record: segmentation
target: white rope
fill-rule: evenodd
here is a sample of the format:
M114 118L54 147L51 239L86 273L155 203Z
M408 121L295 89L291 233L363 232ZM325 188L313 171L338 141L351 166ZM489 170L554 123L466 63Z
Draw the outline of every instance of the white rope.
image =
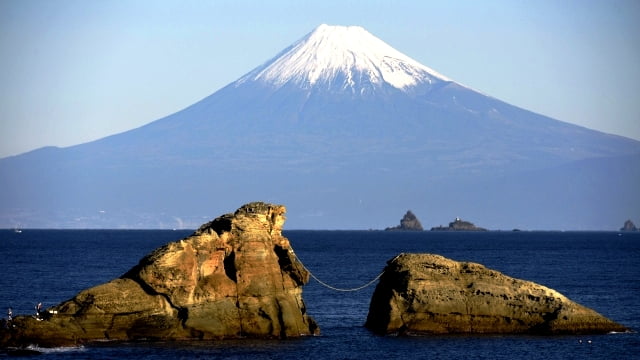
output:
M315 276L302 262L292 250L291 252L302 266L309 274L315 280L322 285L332 290L343 292L353 292L361 290L366 288L376 282L384 274L384 270L375 278L369 282L361 286L354 288L347 288L349 289L342 288L338 288L330 285L324 282Z
M377 277L368 283L359 287L355 288L346 289L342 288L337 288L330 285L322 281L315 276L312 272L307 269L307 270L312 278L314 279L322 285L328 288L336 291L347 292L352 292L361 290L371 285L379 279L384 273L384 271L380 273Z

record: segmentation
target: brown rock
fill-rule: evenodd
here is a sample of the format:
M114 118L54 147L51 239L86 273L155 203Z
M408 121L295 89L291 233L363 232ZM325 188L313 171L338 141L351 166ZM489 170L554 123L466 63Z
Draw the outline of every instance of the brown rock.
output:
M440 226L431 228L431 231L487 231L487 229L481 227L475 226L472 222L461 220L460 218L456 218L452 223L451 221L447 227Z
M560 293L536 283L512 278L478 264L451 260L438 255L426 254L401 254L389 262L372 297L366 327L380 334L510 333L559 334L601 333L629 330L624 327L583 306L571 301Z
M400 225L393 227L389 227L384 230L386 231L423 231L423 228L420 222L414 213L410 210L408 210L400 221Z
M281 233L285 218L285 206L262 203L252 203L243 206L233 214L224 215L204 225L189 237L166 245L153 251L119 279L82 291L73 298L47 310L45 320L40 321L28 316L16 317L9 329L0 330L0 346L15 346L35 344L42 346L71 345L89 341L151 339L175 340L183 339L236 338L244 337L275 338L295 337L319 333L316 324L306 313L301 286L307 282L309 274L296 259L289 242Z
M633 222L629 219L627 220L626 220L622 228L620 228L620 231L630 231L634 232L639 230L638 229Z

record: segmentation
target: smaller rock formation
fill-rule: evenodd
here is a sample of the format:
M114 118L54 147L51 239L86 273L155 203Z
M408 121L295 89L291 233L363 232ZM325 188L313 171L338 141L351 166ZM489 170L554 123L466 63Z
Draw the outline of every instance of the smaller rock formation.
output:
M400 221L400 225L398 226L386 228L385 231L422 231L424 230L420 222L410 209L403 217Z
M633 222L630 219L626 221L625 222L623 226L620 230L621 231L638 231L638 229Z
M592 310L573 302L558 292L538 284L509 277L476 263L454 261L438 255L426 254L402 254L389 261L372 297L365 326L378 334L397 334L406 335L429 334L468 334L472 333L487 334L491 333L570 334L621 332L629 329L606 318Z
M475 226L473 223L456 218L454 221L449 223L448 227L440 226L431 228L431 231L487 231L487 229Z
M202 226L189 237L156 249L118 279L81 291L74 297L47 310L43 319L36 319L30 316L16 316L8 326L0 330L0 347L22 347L32 344L44 347L77 345L84 342L115 340L127 341L140 339L159 340L242 338L277 338L296 337L318 333L318 328L314 320L307 315L301 288L309 279L309 274L295 256L288 240L281 235L286 210L284 206L257 202L245 205L232 214L223 215Z

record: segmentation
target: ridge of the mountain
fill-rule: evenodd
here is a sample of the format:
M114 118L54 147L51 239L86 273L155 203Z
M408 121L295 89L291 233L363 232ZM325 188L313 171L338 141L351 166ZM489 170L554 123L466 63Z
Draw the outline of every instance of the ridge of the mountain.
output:
M359 26L334 26L322 24L269 61L253 70L235 82L239 85L248 81L260 81L276 88L291 83L306 89L318 86L338 91L365 92L370 89L387 85L401 90L405 90L420 84L432 84L451 81L451 80L405 55Z

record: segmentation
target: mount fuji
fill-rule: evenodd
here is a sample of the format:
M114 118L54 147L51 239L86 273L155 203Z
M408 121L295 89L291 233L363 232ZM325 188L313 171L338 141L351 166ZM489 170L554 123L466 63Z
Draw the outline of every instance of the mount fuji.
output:
M562 229L585 230L617 229L627 218L640 215L640 141L607 134L559 121L513 106L458 83L404 55L359 26L320 26L268 61L204 99L180 111L136 129L68 148L47 147L0 160L0 227L81 228L194 228L215 214L237 208L240 204L260 200L288 205L290 229L381 229L393 224L410 208L427 227L443 224L458 216L491 229Z

